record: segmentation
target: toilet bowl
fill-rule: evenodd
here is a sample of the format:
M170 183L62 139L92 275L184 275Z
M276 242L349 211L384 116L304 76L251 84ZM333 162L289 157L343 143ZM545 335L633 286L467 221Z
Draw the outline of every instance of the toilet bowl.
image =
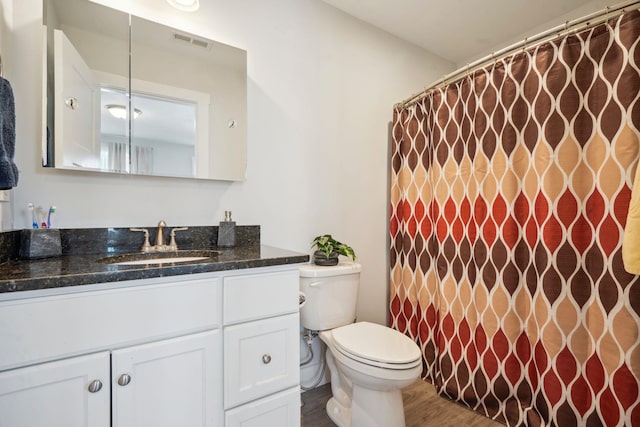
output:
M340 427L405 427L404 412L401 390L419 378L422 371L422 360L420 348L410 338L391 328L368 322L354 322L361 266L357 263L342 263L334 267L302 266L300 270L301 279L300 290L306 301L300 312L302 327L319 332L319 337L327 345L326 357L331 379L332 396L327 405L327 412L332 421Z
M358 322L332 330L320 332L320 337L327 346L327 362L331 375L332 397L327 404L327 414L340 427L380 426L395 427L405 427L404 412L401 389L413 383L421 375L422 367L420 350L413 341L396 331L380 325L366 322Z

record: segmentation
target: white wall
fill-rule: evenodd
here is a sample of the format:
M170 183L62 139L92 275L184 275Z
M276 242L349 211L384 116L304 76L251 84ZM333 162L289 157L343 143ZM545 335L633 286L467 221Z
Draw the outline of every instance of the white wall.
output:
M207 225L221 221L224 210L231 210L238 224L261 224L263 243L308 253L311 239L317 234L329 233L353 246L364 266L358 314L360 319L384 323L387 316L388 130L393 104L452 69L453 65L343 14L319 0L247 0L232 2L216 0L202 2L202 11L191 15L174 11L161 0L101 0L104 4L130 7L152 19L248 50L248 179L242 183L214 182L51 170L40 167L42 68L41 0L0 0L13 8L13 47L7 70L16 95L17 121L17 163L21 172L20 183L15 191L14 228L28 227L27 203L57 206L56 227L150 226L165 218L168 224Z

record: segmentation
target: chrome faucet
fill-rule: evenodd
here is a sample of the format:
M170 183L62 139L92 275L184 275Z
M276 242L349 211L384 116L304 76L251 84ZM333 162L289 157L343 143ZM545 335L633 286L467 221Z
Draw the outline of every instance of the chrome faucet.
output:
M176 227L171 230L170 237L170 243L168 247L167 247L169 251L178 251L178 247L176 241L175 232L180 231L188 230L188 227Z
M130 228L130 231L143 232L145 240L140 250L144 253L177 251L178 247L176 242L175 235L176 231L183 231L188 229L188 227L177 227L172 229L170 235L172 237L168 246L164 237L164 229L166 226L166 222L162 219L158 224L155 246L151 246L149 242L149 233L148 229L136 228Z
M154 247L156 252L164 252L165 250L164 228L165 226L166 228L166 223L164 220L160 220L158 224L158 227L156 237L155 247Z
M141 246L141 251L144 253L148 253L153 252L153 249L149 241L149 232L147 229L137 228L130 228L130 231L141 232L145 233L144 234L144 242L142 248Z

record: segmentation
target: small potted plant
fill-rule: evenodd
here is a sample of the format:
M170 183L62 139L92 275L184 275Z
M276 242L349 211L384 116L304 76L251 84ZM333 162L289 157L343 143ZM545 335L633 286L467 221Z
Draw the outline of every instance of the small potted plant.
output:
M356 256L354 250L349 246L336 240L329 234L326 234L315 237L312 242L312 246L316 249L313 255L313 260L316 265L325 266L333 266L338 264L338 259L339 255L347 256L355 260Z

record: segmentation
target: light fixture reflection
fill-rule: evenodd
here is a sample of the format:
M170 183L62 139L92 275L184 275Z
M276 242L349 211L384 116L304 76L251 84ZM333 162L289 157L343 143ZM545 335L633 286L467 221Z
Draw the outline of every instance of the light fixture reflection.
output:
M124 105L110 104L105 107L113 117L120 119L127 119L127 109ZM134 107L134 120L142 114L142 111Z
M179 10L190 12L193 12L199 9L199 0L167 0L168 3L173 7Z

